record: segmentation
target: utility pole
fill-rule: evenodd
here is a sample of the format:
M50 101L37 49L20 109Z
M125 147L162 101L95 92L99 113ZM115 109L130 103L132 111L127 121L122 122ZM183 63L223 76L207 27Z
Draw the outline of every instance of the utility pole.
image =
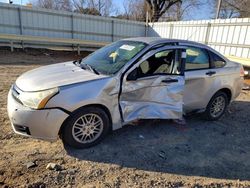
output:
M148 32L149 18L149 14L147 9L146 14L146 21L145 34L146 38L148 36Z
M216 18L214 19L218 19L219 17L221 6L222 0L218 0L217 9L216 14Z
M146 21L145 25L146 23L145 32L145 36L147 37L148 36L148 32L149 20L149 13L147 4L146 0L144 0L144 5L146 8Z

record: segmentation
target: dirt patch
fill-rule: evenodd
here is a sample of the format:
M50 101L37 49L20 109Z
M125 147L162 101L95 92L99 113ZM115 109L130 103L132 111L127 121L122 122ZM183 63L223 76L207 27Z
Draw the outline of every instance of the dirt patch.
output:
M48 64L62 62L73 60L76 60L86 56L90 52L81 52L81 55L77 55L77 52L65 51L55 51L43 49L32 49L26 48L25 51L21 49L15 49L12 53L9 48L0 48L0 65L12 64L19 65L23 65Z
M137 126L129 125L111 134L99 145L90 149L80 150L65 148L60 141L52 143L24 137L14 134L11 128L6 109L7 95L10 86L21 73L49 62L57 62L80 58L73 53L65 54L66 53L53 54L48 57L39 51L35 56L33 51L28 53L18 52L16 56L6 50L0 52L0 131L0 187L84 187L199 187L250 187L250 118L249 114L250 108L250 91L244 91L230 107L228 111L220 121L208 122L196 117L188 117L186 126L179 126L169 121L143 121ZM60 165L61 170L46 170L47 163L54 163ZM36 163L33 167L27 168L28 162Z

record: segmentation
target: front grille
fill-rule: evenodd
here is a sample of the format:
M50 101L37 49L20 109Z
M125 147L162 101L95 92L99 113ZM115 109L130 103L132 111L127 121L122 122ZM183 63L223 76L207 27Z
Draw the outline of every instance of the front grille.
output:
M25 134L30 135L30 132L28 127L20 125L14 124L13 125L15 130L18 132Z
M22 104L21 99L20 101L19 96L21 92L21 90L15 85L13 85L12 88L12 95L15 100L19 103Z

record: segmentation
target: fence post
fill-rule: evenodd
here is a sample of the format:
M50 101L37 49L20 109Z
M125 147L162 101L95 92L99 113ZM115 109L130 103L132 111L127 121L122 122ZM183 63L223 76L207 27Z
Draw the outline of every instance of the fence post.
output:
M23 29L22 16L22 12L21 7L18 7L19 23L20 33L20 35L23 35Z
M80 54L80 45L78 43L77 48L77 52L79 56Z
M111 30L111 39L113 43L114 41L114 20L111 21L112 26L110 27L112 27Z
M211 24L212 23L208 22L207 29L205 35L205 44L208 45L209 43L209 37L211 28Z
M71 35L72 39L74 39L74 17L72 13L71 18L71 33L72 37Z
M10 44L11 52L14 52L14 44L12 40L11 39Z
M148 27L150 26L146 25L145 26L145 37L149 36L148 35Z
M170 24L170 30L169 37L170 39L173 38L173 32L174 24Z
M22 15L22 11L21 7L18 7L19 22L20 30L20 35L23 35L23 30ZM21 43L22 49L24 49L24 43L22 40ZM12 46L12 50L13 52L13 48Z

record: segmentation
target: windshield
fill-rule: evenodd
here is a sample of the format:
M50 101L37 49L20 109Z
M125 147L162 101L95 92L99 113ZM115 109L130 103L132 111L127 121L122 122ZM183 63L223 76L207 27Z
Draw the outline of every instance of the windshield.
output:
M111 44L102 48L91 54L82 60L81 63L82 67L85 63L86 64L92 67L93 69L102 74L112 75L119 71L123 66L137 54L146 46L146 44L142 42L132 41L127 41L123 40L125 41L119 41Z

